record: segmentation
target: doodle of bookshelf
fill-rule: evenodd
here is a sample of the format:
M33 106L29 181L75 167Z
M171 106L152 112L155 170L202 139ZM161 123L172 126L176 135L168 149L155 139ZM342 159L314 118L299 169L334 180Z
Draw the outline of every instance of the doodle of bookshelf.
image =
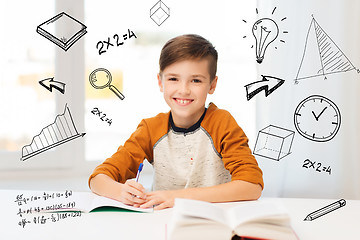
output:
M25 145L22 149L22 155L21 160L24 161L29 158L62 144L75 139L79 137L83 137L86 133L79 133L76 128L69 109L66 104L64 113L56 116L55 121L51 124L42 129L40 133L34 137L29 145Z

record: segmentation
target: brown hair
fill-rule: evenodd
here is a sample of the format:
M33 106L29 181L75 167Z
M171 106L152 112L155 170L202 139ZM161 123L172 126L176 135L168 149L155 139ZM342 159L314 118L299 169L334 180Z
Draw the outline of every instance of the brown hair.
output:
M218 56L217 52L214 47L209 41L202 37L198 35L192 34L186 34L188 35L183 35L170 39L163 47L161 51L159 62L160 70L160 74L168 66L174 63L182 60L197 59L209 59L209 72L211 81L215 78L217 69L217 62Z

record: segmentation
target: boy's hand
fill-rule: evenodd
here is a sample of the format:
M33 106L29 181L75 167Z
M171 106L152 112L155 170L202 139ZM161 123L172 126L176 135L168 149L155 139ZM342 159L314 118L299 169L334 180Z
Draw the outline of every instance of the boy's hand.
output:
M146 197L145 188L139 183L133 180L128 180L123 184L121 185L120 198L119 200L125 204L135 206L133 207L138 207L142 204L146 202Z
M146 208L154 206L152 205L156 205L158 206L154 207L155 210L159 210L172 207L174 206L174 200L176 196L176 191L153 191L155 192L150 192L146 194L146 199L144 204L140 205L140 208Z

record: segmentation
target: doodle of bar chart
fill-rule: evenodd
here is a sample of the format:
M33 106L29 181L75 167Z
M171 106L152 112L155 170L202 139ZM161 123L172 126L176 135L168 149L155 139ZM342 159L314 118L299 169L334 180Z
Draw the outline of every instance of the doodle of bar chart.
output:
M278 161L291 153L290 151L294 136L295 132L290 130L279 127L273 125L269 125L269 126L259 131L254 150L254 154L260 156L268 158L274 160Z
M41 130L40 134L39 134L32 138L31 144L23 146L22 151L22 155L21 160L24 161L34 156L57 146L80 137L84 137L85 133L79 133L76 128L69 109L66 104L63 114L57 115L54 122Z

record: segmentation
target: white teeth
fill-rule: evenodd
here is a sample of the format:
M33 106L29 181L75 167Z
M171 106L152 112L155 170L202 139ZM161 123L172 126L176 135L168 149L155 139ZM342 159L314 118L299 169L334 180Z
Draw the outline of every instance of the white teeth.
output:
M187 100L177 99L177 103L178 102L181 104L187 104L191 101L189 100Z

